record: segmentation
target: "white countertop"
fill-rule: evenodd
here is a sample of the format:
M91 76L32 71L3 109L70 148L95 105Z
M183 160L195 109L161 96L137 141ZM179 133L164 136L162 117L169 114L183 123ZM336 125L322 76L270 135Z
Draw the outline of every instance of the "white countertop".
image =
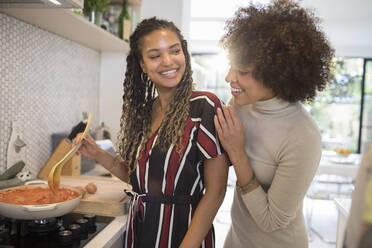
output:
M88 248L98 248L96 247L104 248L108 248L112 247L115 243L123 234L125 230L127 218L127 215L126 215L116 217L109 225L108 225L91 240L88 244L83 247Z

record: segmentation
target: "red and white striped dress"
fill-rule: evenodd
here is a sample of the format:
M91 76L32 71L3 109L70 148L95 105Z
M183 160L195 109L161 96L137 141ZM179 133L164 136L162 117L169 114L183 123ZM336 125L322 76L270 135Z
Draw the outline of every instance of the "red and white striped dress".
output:
M132 173L130 180L133 188L132 198L127 227L125 247L132 248L136 247L146 248L159 247L163 248L178 247L184 238L196 208L203 194L204 187L203 166L203 160L213 158L222 153L213 121L217 108L222 106L220 100L212 93L194 91L190 99L190 112L182 139L183 149L180 156L173 145L165 152L161 152L155 142L158 137L156 131L150 138L146 144L146 148L139 159L136 171ZM215 240L213 226L205 238L201 246L208 248L214 247Z

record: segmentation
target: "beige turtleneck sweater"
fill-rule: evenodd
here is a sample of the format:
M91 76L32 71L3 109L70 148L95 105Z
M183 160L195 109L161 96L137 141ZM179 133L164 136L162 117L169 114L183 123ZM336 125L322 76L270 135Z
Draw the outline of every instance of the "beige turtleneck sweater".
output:
M253 170L260 184L258 188L244 195L235 189L234 198L231 210L232 223L224 244L224 248L302 248L309 247L302 209L304 198L318 167L321 155L321 138L317 126L308 113L300 103L289 103L276 98L267 100L239 107L235 107L245 129L246 147L246 152Z

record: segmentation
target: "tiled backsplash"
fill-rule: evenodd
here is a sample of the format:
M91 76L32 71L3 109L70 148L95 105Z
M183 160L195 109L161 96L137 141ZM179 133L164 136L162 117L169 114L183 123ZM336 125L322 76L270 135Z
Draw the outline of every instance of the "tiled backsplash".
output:
M0 174L7 168L7 147L11 132L11 122L18 119L22 124L23 133L21 138L26 144L26 168L35 176L51 154L51 133L70 132L71 128L81 120L83 112L90 112L93 117L92 127L97 126L99 118L99 97L100 53L84 46L4 14L0 12L0 144Z

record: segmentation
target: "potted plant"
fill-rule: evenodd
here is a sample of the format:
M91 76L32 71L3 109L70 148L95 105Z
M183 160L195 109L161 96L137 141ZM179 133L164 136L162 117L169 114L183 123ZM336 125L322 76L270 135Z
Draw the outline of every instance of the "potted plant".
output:
M90 18L89 19L89 20L99 26L102 19L102 12L103 12L107 10L110 3L110 0L85 0L84 3L83 13Z
M127 41L129 40L126 40L123 34L124 34L124 24L125 20L130 20L130 16L128 10L128 4L126 0L124 0L122 6L122 10L119 16L118 23L118 36L122 39Z

